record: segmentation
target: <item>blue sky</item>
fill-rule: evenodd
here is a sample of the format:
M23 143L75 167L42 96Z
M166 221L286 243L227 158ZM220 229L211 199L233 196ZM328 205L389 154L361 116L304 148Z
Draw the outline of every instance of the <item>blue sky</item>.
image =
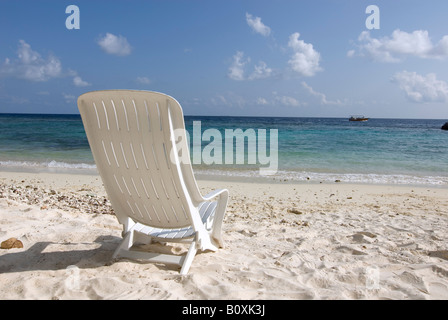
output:
M77 113L76 98L84 92L105 89L130 89L159 91L173 96L180 102L186 115L219 115L345 117L354 114L363 114L370 117L425 118L448 119L448 2L444 0L433 1L411 0L325 0L258 0L98 1L43 1L1 0L0 5L0 112L39 113ZM65 11L70 4L79 7L79 29L66 29L66 19L71 15ZM366 22L373 12L365 13L368 5L376 5L379 11L378 29L367 29Z

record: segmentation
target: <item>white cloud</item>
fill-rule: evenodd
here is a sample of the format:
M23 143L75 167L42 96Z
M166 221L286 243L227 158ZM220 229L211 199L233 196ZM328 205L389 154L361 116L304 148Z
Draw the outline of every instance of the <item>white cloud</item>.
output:
M223 106L228 107L237 107L242 108L246 106L247 104L247 99L242 96L236 93L232 92L227 92L222 94L218 94L213 97L212 96L209 100L209 104L216 106L223 107Z
M293 54L288 61L289 67L287 71L291 70L303 76L309 77L314 76L317 72L322 71L320 65L320 53L315 50L312 44L299 40L300 34L298 33L293 33L289 38L288 47L292 49ZM250 57L246 58L245 59L243 51L239 51L233 56L233 60L228 70L228 78L239 81L246 80L255 80L271 78L282 73L269 67L265 61L259 61L259 63L253 67L253 71L251 73L246 70L251 60ZM255 17L248 13L246 13L246 21L251 28L256 32L261 34L264 36L269 36L271 32L270 28L261 22L261 17Z
M256 17L254 18L251 14L247 13L246 14L246 21L249 26L257 33L258 33L266 37L270 35L271 31L270 27L267 26L261 22L261 18L260 17Z
M74 102L76 98L75 96L70 94L62 93L63 98L64 98L66 103L72 103Z
M118 36L115 35L110 33L106 33L106 35L98 40L98 44L106 53L119 56L125 56L130 54L132 49L126 38L120 35Z
M301 104L296 98L288 96L277 96L276 95L275 100L286 106L290 106L293 107L300 106Z
M229 69L228 75L230 79L240 81L245 79L244 72L244 66L250 61L250 57L246 60L244 60L244 53L240 51L238 51L233 57L233 61Z
M319 98L321 104L326 105L344 105L344 102L340 101L339 99L335 101L333 101L327 100L326 95L322 93L316 91L310 86L305 82L303 80L302 85L311 95L312 95L318 98Z
M56 57L50 54L47 58L43 58L41 54L33 50L29 44L23 40L19 40L19 44L17 52L17 59L12 60L6 57L4 64L0 68L0 75L38 82L45 82L54 78L67 77L73 77L73 85L81 87L91 85L85 81L78 75L76 71L70 70L63 70L61 61Z
M294 53L291 58L288 62L291 66L292 70L304 76L314 76L316 72L323 70L319 67L320 58L320 53L313 49L313 45L309 43L305 43L303 40L299 40L300 34L298 33L293 33L289 39L288 46L293 49Z
M216 97L212 97L211 99L211 103L214 105L228 105L229 103L226 98L222 95L217 95Z
M228 71L228 75L230 79L239 81L248 80L256 80L269 78L273 74L273 70L267 66L267 65L264 61L260 61L254 68L253 72L247 77L245 72L246 66L251 61L250 57L246 58L244 56L244 52L238 51L233 57L232 63Z
M248 78L250 80L263 79L267 78L271 76L273 71L271 68L267 67L266 63L262 61L260 61L260 63L254 67L254 71L253 72Z
M19 47L17 53L18 60L11 61L8 57L4 60L6 61L0 69L0 73L5 75L27 80L39 82L43 82L61 76L62 72L62 68L60 60L56 57L50 54L45 60L38 52L32 50L30 45L23 40L19 40Z
M384 62L401 62L405 57L410 56L429 59L432 58L440 59L448 57L448 35L443 37L437 44L433 44L428 32L424 30L417 30L409 33L396 29L390 37L384 37L379 39L371 37L369 31L363 31L358 38L360 55L367 56L375 61Z
M392 81L398 84L400 88L404 91L408 99L415 102L448 102L448 83L438 79L434 73L430 73L425 76L420 75L415 72L402 71L395 74Z
M259 105L267 105L268 103L268 101L264 98L260 97L256 100L256 104Z
M145 77L137 77L136 81L141 84L150 84L151 82L149 78Z
M73 78L73 82L75 86L80 87L88 86L91 85L87 82L83 80L82 79L80 76L76 76Z

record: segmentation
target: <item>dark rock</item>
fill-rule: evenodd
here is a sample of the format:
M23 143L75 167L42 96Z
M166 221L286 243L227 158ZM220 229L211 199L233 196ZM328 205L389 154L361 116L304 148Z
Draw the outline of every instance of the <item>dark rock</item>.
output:
M287 212L299 215L302 214L303 214L303 212L299 210L294 208L291 208L287 210Z
M2 242L0 248L3 249L19 248L23 248L23 243L19 240L15 238L11 238Z
M448 122L447 122L440 128L443 130L448 130Z

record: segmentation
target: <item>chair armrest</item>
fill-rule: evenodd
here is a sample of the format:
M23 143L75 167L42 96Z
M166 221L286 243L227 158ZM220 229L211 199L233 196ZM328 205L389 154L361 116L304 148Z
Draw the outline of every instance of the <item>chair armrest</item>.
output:
M204 201L209 201L219 195L223 193L227 193L228 196L228 190L226 189L217 189L213 191L212 191L203 197Z

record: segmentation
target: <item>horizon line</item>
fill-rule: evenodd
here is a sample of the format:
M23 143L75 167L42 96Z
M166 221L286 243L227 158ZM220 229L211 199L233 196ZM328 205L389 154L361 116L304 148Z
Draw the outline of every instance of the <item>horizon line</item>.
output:
M248 118L311 118L342 119L346 119L350 118L350 115L343 117L345 116L270 116L268 115L264 116L242 115L190 115L184 114L185 117L225 117ZM39 113L19 112L15 113L9 112L0 112L0 116L3 115L32 115L36 116L40 115L55 116L80 116L80 113ZM448 121L448 117L444 118L410 118L388 117L367 117L371 120L375 119L379 120L384 119L389 119L394 120L392 119L409 120L437 120ZM445 118L447 120L441 120Z

